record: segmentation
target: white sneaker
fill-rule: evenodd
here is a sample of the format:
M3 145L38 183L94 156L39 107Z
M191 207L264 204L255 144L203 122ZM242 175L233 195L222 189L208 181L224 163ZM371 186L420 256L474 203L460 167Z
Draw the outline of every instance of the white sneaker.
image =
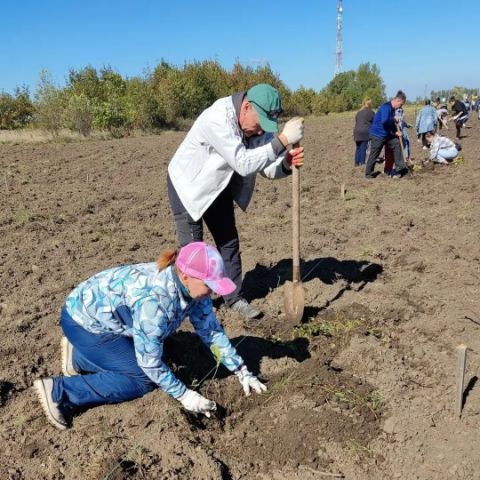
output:
M49 423L58 429L63 430L67 429L68 424L58 406L58 403L52 400L53 380L50 378L41 379L35 380L33 384L42 407Z
M73 347L66 337L62 337L61 342L61 367L63 375L68 377L78 375L79 372L74 369L73 362Z

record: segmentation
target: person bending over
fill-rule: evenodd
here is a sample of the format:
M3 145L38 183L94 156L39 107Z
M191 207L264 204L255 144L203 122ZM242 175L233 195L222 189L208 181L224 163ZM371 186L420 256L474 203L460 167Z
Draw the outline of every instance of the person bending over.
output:
M426 139L430 145L430 158L434 163L438 163L443 165L447 165L453 161L457 157L459 153L459 144L454 143L453 141L432 131L426 134Z
M235 222L234 201L242 210L246 209L253 195L257 173L272 179L283 178L291 174L291 165L298 167L303 164L303 147L293 149L288 152L287 147L300 141L304 133L303 118L295 118L286 123L281 134L274 135L278 128L278 117L282 112L280 96L275 88L267 84L258 84L248 90L218 100L199 116L169 163L167 180L169 200L176 226L178 240L182 247L192 241L203 240L203 221L206 224L225 263L227 273L236 285L236 289L224 298L226 305L247 318L256 318L262 313L247 302L242 289L242 269L239 238Z

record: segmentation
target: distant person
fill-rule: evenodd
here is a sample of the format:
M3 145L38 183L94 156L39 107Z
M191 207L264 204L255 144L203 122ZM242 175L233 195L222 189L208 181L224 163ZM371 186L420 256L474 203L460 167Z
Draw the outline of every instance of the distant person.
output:
M303 164L303 146L292 150L289 146L300 141L304 134L304 118L294 118L288 121L280 134L274 134L278 129L278 118L282 111L280 95L277 89L267 84L258 84L247 90L218 100L201 113L173 156L168 166L167 184L169 200L176 226L178 240L181 246L203 239L203 222L207 226L223 258L228 276L233 280L237 287L234 291L223 297L227 306L247 318L257 318L263 313L254 307L245 299L242 287L242 270L239 235L236 227L234 202L243 210L247 208L254 192L257 174L272 179L284 178L291 174L292 165L299 167Z
M475 103L475 109L477 113L477 117L479 121L480 119L480 97L478 97Z
M422 141L423 149L428 149L428 144L425 138L427 132L436 130L438 122L438 117L436 109L432 106L430 100L425 100L424 106L417 115L416 122L416 130L418 139Z
M397 129L397 124L395 120L395 110L403 106L406 100L406 96L404 92L400 90L391 101L383 103L374 116L371 128L369 129L370 145L370 153L366 164L365 175L367 179L375 178L374 168L382 148L386 145L393 151L395 167L395 172L393 172L392 177L397 178L403 177L408 171L401 152L399 139L403 135Z
M402 138L405 156L407 162L410 162L411 158L410 136L409 135L408 129L412 127L405 119L403 107L399 107L395 112L395 117L398 124L402 133Z
M366 98L363 103L362 108L357 113L355 117L355 125L353 133L355 144L356 142L355 162L355 166L365 165L366 159L366 155L369 139L369 132L375 113L372 108L372 101L370 98Z
M439 134L432 131L433 132L427 132L426 137L427 140L430 145L430 158L433 162L438 163L444 165L448 165L458 156L459 152L460 145L447 138L448 137L440 136Z
M216 404L188 387L175 376L163 359L164 340L178 329L187 316L202 341L231 372L235 373L246 395L252 390L261 393L267 389L248 369L225 334L214 314L210 296L212 292L222 295L235 291L236 285L226 276L222 258L214 247L202 242L194 242L180 249L178 253L172 250L162 252L157 262L115 267L96 274L76 287L68 296L61 312L61 324L64 334L61 344L63 376L35 380L34 386L48 421L57 428L63 430L69 426L65 415L98 405L122 403L140 397L157 388L179 401L186 410L208 416L216 409Z
M445 127L447 130L448 128L448 109L446 104L442 103L440 97L436 97L436 98L432 103L437 112L437 116L438 122L437 121L438 129L441 130Z
M456 128L456 138L461 140L461 130L464 126L469 116L468 110L463 102L459 100L456 100L455 96L451 96L450 99L451 108L454 115L451 120L454 120Z

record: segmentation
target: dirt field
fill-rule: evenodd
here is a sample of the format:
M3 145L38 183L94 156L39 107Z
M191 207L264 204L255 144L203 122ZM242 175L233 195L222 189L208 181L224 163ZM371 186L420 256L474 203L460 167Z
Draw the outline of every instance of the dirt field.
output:
M177 402L158 391L130 403L92 409L74 418L73 427L63 433L48 425L30 388L36 377L60 374L60 343L59 310L72 287L95 272L114 265L154 260L162 248L175 245L175 233L167 202L165 175L167 163L185 134L179 131L148 137L61 143L5 143L0 145L0 267L0 439L0 479L288 479L480 479L480 391L478 386L480 343L480 244L479 239L480 123L473 117L462 141L464 163L450 167L418 170L413 177L395 180L381 176L372 181L364 180L363 171L353 168L352 114L307 120L305 145L307 158L302 176L302 272L306 289L305 323L294 328L286 323L283 306L285 283L291 277L290 182L259 179L250 211L237 213L248 298L266 313L261 320L245 321L220 306L217 314L252 370L268 383L269 394L245 398L235 377L214 369L214 361L192 334L185 330L169 340L166 355L176 374L189 384L201 384L200 391L220 405L216 419L198 419L182 410ZM464 342L470 347L467 366L465 407L461 420L455 416L456 346ZM421 148L413 141L415 162L424 158ZM341 184L346 184L345 199L340 196Z

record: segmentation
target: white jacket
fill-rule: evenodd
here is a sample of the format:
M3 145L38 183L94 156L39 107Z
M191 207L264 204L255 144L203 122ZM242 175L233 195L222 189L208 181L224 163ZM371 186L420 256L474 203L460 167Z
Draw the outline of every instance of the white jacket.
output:
M288 175L281 163L286 159L286 150L277 158L270 143L263 145L268 134L249 138L247 147L243 142L243 135L239 125L232 97L226 97L218 100L199 116L169 163L168 170L171 181L183 205L194 220L199 220L215 199L227 186L235 171L237 174L232 185L234 200L242 210L246 209L252 197L257 172L268 178L281 178Z
M432 142L430 146L430 160L434 160L442 149L447 149L456 148L456 144L453 141L446 137L436 134L433 138Z

